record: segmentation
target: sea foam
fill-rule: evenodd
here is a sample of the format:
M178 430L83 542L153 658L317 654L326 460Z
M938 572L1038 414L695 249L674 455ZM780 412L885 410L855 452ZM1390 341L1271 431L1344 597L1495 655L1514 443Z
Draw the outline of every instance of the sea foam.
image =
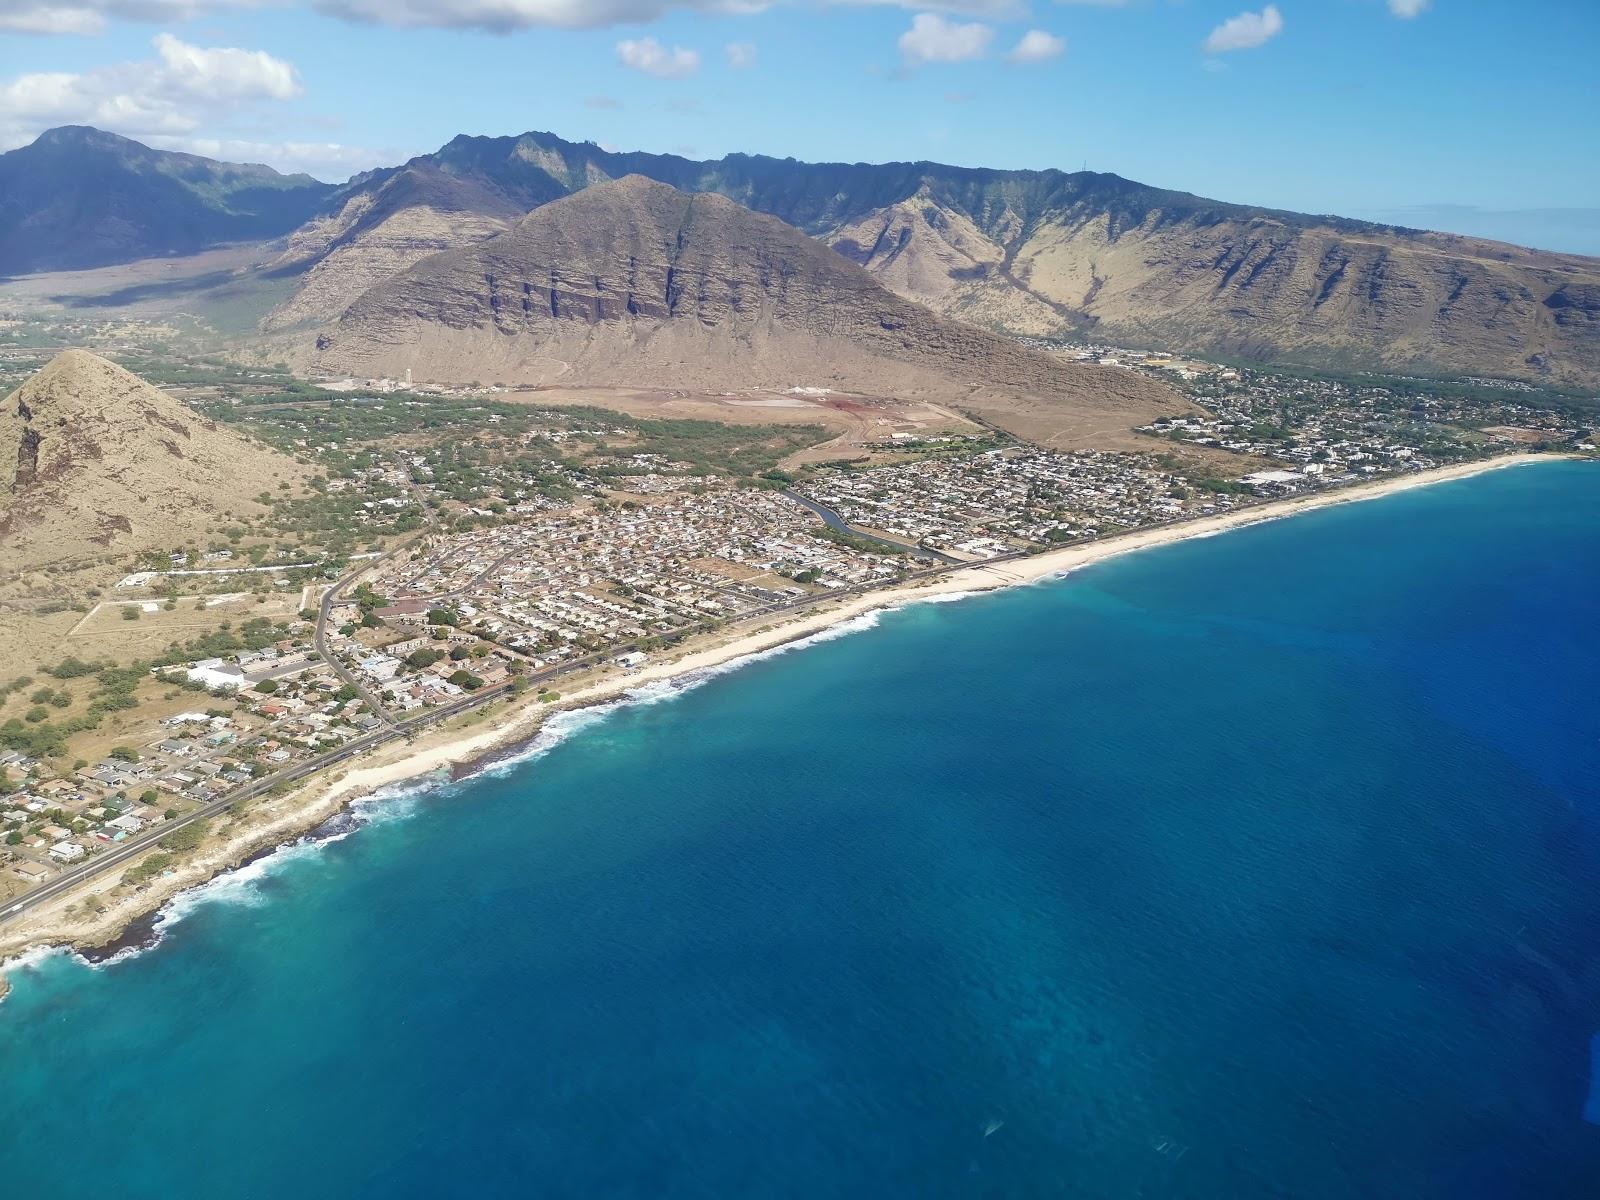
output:
M381 788L350 803L345 809L306 834L281 844L240 865L170 896L153 914L148 936L103 958L88 957L69 946L40 946L0 962L0 974L12 975L37 968L50 960L68 958L89 969L98 970L131 960L160 946L173 928L208 905L261 906L267 899L260 884L294 865L318 857L325 849L369 825L404 819L416 813L422 796L438 787L441 781L430 777Z
M67 957L94 971L131 960L161 945L173 928L209 905L259 906L268 899L261 889L262 882L301 862L318 856L328 847L370 825L407 818L417 811L423 798L459 782L433 775L385 786L357 799L311 832L273 848L241 866L220 873L167 899L155 913L148 937L101 959L91 959L66 946L40 947L0 963L0 974L35 969L50 959ZM628 689L617 700L552 714L525 745L472 771L469 776L500 777L546 755L563 743L625 709L670 701L721 677L789 653L874 629L885 615L918 605L952 603L987 593L980 591L959 591L914 598L866 611L807 635L725 661Z

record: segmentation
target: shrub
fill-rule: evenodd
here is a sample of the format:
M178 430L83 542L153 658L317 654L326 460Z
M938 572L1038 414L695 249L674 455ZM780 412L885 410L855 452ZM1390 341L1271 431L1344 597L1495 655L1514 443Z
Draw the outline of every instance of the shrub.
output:
M161 839L157 844L168 851L191 851L200 846L209 830L209 822L202 820L179 828Z
M125 872L123 879L125 883L135 885L143 882L159 874L172 865L175 860L172 854L158 851L148 856L143 862Z
M70 679L95 674L98 668L74 657L69 656L53 668L45 668L47 673L58 679Z

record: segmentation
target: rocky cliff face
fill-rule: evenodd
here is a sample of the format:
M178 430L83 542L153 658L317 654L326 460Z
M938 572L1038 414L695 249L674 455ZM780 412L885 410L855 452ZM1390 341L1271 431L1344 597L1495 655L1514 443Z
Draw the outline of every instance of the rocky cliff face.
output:
M325 366L396 375L410 368L418 379L615 384L700 388L821 386L960 399L1010 391L1104 412L1155 413L1177 406L1167 390L1127 372L1069 364L1019 347L1015 342L934 314L891 293L861 269L789 226L715 195L689 194L636 176L592 188L536 210L513 231L465 249L431 257L362 296L318 343Z
M305 250L302 267L339 255L328 271L312 265L305 298L291 301L276 319L279 325L336 317L355 287L433 249L472 245L534 206L631 172L689 191L715 192L829 243L902 296L987 329L1037 335L1077 333L1217 353L1345 366L1504 375L1572 383L1600 382L1600 327L1594 308L1600 260L1526 250L1487 241L1222 203L1101 174L967 169L930 163L812 164L743 155L701 163L669 155L620 154L532 132L515 138L458 138L434 155L351 182L340 198L359 218L336 220L338 251ZM415 236L400 219L409 208L426 212L427 235ZM324 288L324 275L344 280ZM435 198L448 185L449 203Z
M1512 376L1582 384L1600 379L1600 330L1592 305L1600 263L1577 256L1538 253L1464 237L1300 222L1265 213L1239 218L1159 208L1126 225L1094 212L1069 212L976 238L963 228L964 214L929 196L911 221L898 209L874 214L830 236L838 249L942 311L1022 332L1044 333L1054 324L1108 339L1267 359L1285 358L1326 365ZM940 268L957 253L971 261Z
M476 243L511 228L522 214L495 206L484 212L454 205L429 203L390 204L391 197L360 195L350 198L337 213L317 220L296 232L274 269L302 275L293 295L270 312L261 327L269 333L313 325L337 318L360 294L434 253Z

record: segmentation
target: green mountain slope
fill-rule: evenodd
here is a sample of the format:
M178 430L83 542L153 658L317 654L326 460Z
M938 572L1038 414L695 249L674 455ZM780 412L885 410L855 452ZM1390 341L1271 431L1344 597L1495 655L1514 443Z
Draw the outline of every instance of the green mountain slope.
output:
M228 164L193 155L154 150L132 140L85 127L68 126L48 131L28 146L0 155L0 275L100 266L147 257L190 253L223 243L277 237L303 224L335 189L306 175L285 176L265 166Z

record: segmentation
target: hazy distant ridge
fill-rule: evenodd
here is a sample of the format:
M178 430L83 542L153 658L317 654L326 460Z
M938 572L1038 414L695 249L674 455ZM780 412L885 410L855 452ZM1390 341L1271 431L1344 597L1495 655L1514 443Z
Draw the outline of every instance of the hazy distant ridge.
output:
M671 155L613 152L539 132L505 137L457 137L433 154L358 176L338 188L270 171L157 152L91 129L45 133L35 145L0 157L0 272L75 266L196 250L217 242L288 235L274 268L296 286L264 323L269 332L319 328L334 320L363 293L434 253L474 244L508 230L533 209L592 185L635 173L684 191L718 193L827 242L900 295L972 324L1006 334L1086 336L1207 353L1345 367L1511 376L1578 385L1600 384L1600 259L1530 250L1480 239L1221 202L1091 172L1005 171L927 163L818 164L740 154L705 163Z

